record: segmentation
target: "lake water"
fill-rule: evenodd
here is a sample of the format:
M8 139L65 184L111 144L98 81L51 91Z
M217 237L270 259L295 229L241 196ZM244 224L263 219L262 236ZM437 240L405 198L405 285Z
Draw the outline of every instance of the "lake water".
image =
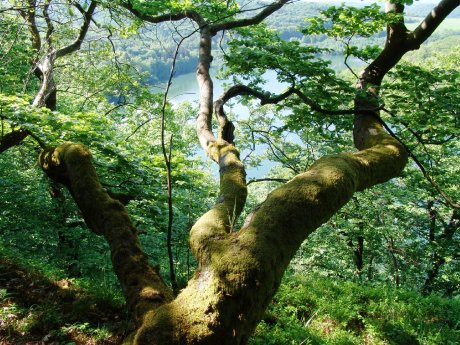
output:
M195 73L188 73L174 78L169 93L169 100L174 103L178 103L183 101L187 101L198 104L199 94ZM276 79L276 72L270 71L263 76L266 81L264 90L274 93L279 93L286 89L289 85L279 83ZM247 180L254 178L262 178L268 173L270 169L278 164L276 162L265 160L262 165L256 168L247 168ZM226 111L229 113L238 114L239 119L244 119L249 117L249 112L247 108L236 102ZM343 57L339 56L328 56L324 58L331 61L331 68L338 72L345 71L346 67L343 63ZM213 77L214 95L215 100L224 92L224 85L230 81L219 80ZM358 60L353 60L348 63L352 66L357 74L360 68L364 64ZM269 147L266 145L259 145L256 149L255 154L260 154ZM217 164L212 164L212 174L217 177L218 173ZM293 135L290 139L297 142L301 140ZM198 155L204 159L207 159L202 151ZM248 152L242 151L240 156L244 158ZM212 71L211 74L216 74L216 71Z
M198 100L198 91L196 77L195 73L187 73L189 74L180 75L174 78L170 91L170 100L174 102L187 101L193 102ZM287 85L280 84L276 79L276 73L271 71L265 74L264 76L267 81L265 89L270 92L276 93L281 91L287 87ZM332 62L330 67L338 73L346 69L346 67L343 63L343 57L341 56L332 55L323 58ZM223 93L224 89L223 85L230 82L213 78L214 86L214 97L217 98ZM349 60L349 64L354 68L356 73L358 73L363 64L360 60ZM217 73L214 71L214 75Z

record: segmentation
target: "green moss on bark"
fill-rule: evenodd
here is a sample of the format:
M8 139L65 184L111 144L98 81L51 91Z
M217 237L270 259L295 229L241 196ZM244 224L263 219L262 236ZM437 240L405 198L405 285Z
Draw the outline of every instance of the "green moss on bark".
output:
M61 183L66 185L80 209L85 220L92 231L105 237L110 247L113 266L122 287L128 306L135 319L139 321L145 312L172 299L172 294L158 273L158 268L152 267L148 262L147 256L142 250L136 234L136 230L132 224L124 206L118 201L111 198L102 187L92 164L90 152L82 145L71 143L65 143L55 148L44 151L40 154L39 163L48 176Z

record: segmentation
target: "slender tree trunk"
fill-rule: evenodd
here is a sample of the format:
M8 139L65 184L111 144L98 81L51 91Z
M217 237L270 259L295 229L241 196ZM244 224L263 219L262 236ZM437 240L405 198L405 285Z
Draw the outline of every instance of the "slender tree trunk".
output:
M63 187L52 180L49 187L49 193L55 204L55 212L60 219L61 226L57 229L58 245L58 251L63 261L63 264L67 272L70 277L78 277L81 273L77 264L78 260L78 245L76 240L72 239L68 227L71 227L81 225L77 222L74 224L67 224L68 215L67 213L65 204L66 200L65 195L63 191Z
M460 213L457 209L453 211L449 223L445 225L442 233L436 238L434 229L436 213L432 208L433 204L429 202L428 206L430 221L429 239L433 247L433 251L430 266L422 290L423 294L428 294L432 292L434 283L439 274L439 271L446 262L445 257L454 235L460 226Z
M354 260L356 269L356 273L358 277L358 278L361 282L362 276L363 262L364 242L364 237L362 236L358 236L357 241L357 245L354 251Z
M387 239L388 245L388 250L390 254L392 264L393 272L393 278L396 288L399 288L400 284L400 282L399 265L398 260L395 254L395 247L393 238L390 235Z
M367 279L368 281L372 281L373 279L373 267L374 255L371 255L369 259L369 261L367 273Z
M364 236L358 236L356 246L355 244L351 238L347 241L347 246L350 247L353 253L353 261L355 268L355 274L361 282L363 263L364 239Z

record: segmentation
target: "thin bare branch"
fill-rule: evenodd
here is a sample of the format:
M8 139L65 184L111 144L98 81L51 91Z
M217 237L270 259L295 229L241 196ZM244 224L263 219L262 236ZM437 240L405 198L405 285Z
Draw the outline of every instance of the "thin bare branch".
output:
M38 52L41 48L41 40L39 31L36 22L36 13L35 9L36 3L34 0L30 0L28 1L30 6L28 10L25 14L25 18L28 22L29 26L29 30L31 34L32 48Z
M378 121L384 126L385 130L394 138L399 141L404 148L408 153L415 163L419 168L423 175L427 180L435 189L442 197L449 206L456 209L460 209L460 204L453 202L450 198L442 189L436 181L430 175L427 171L424 166L417 157L412 151L391 129L379 116ZM389 111L384 108L381 109L389 114Z
M169 262L169 269L170 279L174 294L178 294L179 290L175 272L173 255L172 250L172 230L174 213L173 212L172 183L172 173L171 164L172 144L173 136L171 135L169 143L169 153L167 152L165 140L165 127L166 107L168 103L168 96L175 70L177 59L181 45L186 38L185 36L177 43L175 51L168 81L163 97L163 101L161 113L161 144L164 161L166 166L167 178L168 206L168 216L167 239L167 246Z
M288 90L281 94L275 95L257 90L244 85L235 85L227 90L214 104L214 108L219 120L219 122L224 121L223 105L229 100L234 97L247 95L257 98L261 101L261 105L272 104L276 104L284 100L294 94L298 96L302 102L309 106L312 110L325 115L352 115L365 112L374 112L382 109L383 105L377 108L363 109L356 110L356 109L333 110L329 109L324 109L317 103L308 97L301 91L294 87L289 88Z
M46 37L46 41L50 51L52 48L52 35L54 31L54 27L51 19L49 15L49 7L51 3L52 0L47 0L45 3L43 10L43 15L45 19L45 21L47 25Z

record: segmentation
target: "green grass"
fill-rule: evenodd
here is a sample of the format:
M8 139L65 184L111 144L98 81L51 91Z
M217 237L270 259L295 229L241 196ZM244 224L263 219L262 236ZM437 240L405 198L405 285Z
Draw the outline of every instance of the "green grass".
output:
M287 275L250 341L250 345L315 345L319 344L342 345L348 344L389 345L447 345L460 344L460 296L450 299L435 295L425 297L414 291L347 282L318 276ZM104 285L64 278L54 279L30 271L34 265L29 262L26 269L13 261L0 257L0 344L19 345L47 340L62 344L115 344L120 341L127 326L126 312L123 307L121 298Z
M418 344L422 345L443 344L460 344L460 300L444 298L436 295L425 297L416 292L383 287L375 287L348 282L342 282L322 277L307 277L295 276L285 279L251 341L250 345L318 344L343 345L348 344L403 345Z

